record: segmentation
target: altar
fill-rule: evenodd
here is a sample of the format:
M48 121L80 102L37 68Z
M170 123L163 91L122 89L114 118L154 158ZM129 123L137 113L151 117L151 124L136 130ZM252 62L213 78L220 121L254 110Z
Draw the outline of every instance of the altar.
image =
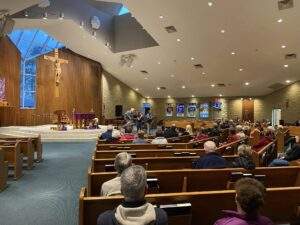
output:
M74 119L74 128L76 129L80 129L88 127L88 126L92 121L92 120L96 118L96 116L94 112L84 113L76 113L76 111L73 115Z

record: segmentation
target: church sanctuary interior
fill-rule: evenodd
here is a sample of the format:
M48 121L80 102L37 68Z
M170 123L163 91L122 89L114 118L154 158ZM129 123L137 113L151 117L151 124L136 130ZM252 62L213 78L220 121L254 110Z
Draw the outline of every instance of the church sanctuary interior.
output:
M71 0L0 0L0 225L274 225L300 225L300 61L300 0Z

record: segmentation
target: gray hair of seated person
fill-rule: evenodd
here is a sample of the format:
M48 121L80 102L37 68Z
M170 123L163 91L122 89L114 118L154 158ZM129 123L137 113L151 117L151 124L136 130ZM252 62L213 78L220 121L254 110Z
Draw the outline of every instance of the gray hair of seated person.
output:
M251 147L247 145L243 144L241 145L239 145L238 148L238 155L241 156L251 156L252 152Z
M118 154L115 159L114 165L115 169L118 173L119 174L120 174L126 169L131 166L132 162L132 158L131 155L130 155L126 152L122 152Z
M127 202L136 202L144 200L145 192L147 185L147 177L145 169L141 166L137 165L134 165L124 170L121 176L121 192Z
M216 143L212 141L206 141L204 144L204 148L205 152L215 152L215 151L217 147L216 148Z

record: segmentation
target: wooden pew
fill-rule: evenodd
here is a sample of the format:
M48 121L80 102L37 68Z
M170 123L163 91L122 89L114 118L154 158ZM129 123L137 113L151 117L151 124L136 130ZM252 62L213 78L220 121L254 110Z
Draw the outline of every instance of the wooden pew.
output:
M95 159L113 158L117 157L115 156L120 153L125 151L137 158L150 157L162 157L183 156L196 156L194 155L201 156L205 154L205 153L204 149L148 149L144 150L103 150L95 151L94 155ZM239 145L244 140L241 140L230 143L224 144L218 147L217 152L222 155L233 155L237 153L237 149Z
M289 131L290 130L278 130L277 134L276 135L276 143L277 153L283 153L285 151L284 147L286 134L287 136Z
M16 138L14 139L10 138L6 139L7 138L1 138L0 141L0 145L4 145L7 143L12 142L10 143L19 141L20 145L21 153L22 153L24 157L24 161L25 161L27 165L27 169L32 169L34 165L34 153L33 142L31 138L19 138L21 139ZM26 156L26 160L25 158Z
M250 141L250 146L254 146L255 145L259 142L260 138L260 131L258 129L254 129L250 134L250 138L249 143Z
M188 143L193 137L190 135L183 135L185 136L181 136L172 138L167 138L169 144L170 143Z
M202 191L221 190L226 189L226 186L229 181L230 174L234 172L251 173L257 175L265 175L266 179L264 183L266 187L285 187L300 186L300 167L276 167L272 168L268 167L261 167L251 171L247 171L241 168L211 169L195 169L173 170L165 170L147 171L147 178L157 178L159 186L159 193L184 192ZM117 176L116 172L93 173L89 168L88 176L87 196L99 196L102 184L107 181Z
M222 191L193 192L158 194L151 194L146 196L147 201L157 205L183 203L189 202L192 206L192 225L205 225L214 224L215 221L221 217L221 210L227 209L232 210L236 210L235 199L235 190L224 190ZM282 188L267 188L266 203L262 213L263 215L267 216L276 223L281 223L293 221L297 215L295 215L296 208L300 206L300 187L286 187ZM112 197L87 197L87 192L86 188L82 188L80 193L79 202L79 225L96 225L98 215L107 210L111 210L117 207L123 200L123 198L118 196ZM181 225L181 223L169 217L169 225Z
M3 150L1 148L0 151L0 192L4 189L5 189L7 185L8 171L8 162L4 160L5 154Z
M38 137L15 137L9 136L1 137L1 139L3 139L11 141L15 141L17 140L22 141L26 141L30 138L32 142L31 144L34 152L35 153L37 154L34 157L34 161L39 162L41 162L43 160L42 155L42 148L41 135L36 136Z
M162 170L183 169L188 169L192 168L192 162L198 159L200 157L196 156L188 156L184 157L153 157L137 158L133 158L132 161L135 164L144 166L146 170ZM100 159L96 159L92 156L92 172L105 172L105 165L113 165L114 163L115 158ZM231 156L223 156L228 162L229 163L233 161L237 156L238 155L233 155Z
M253 161L257 167L259 166L263 166L263 156L266 151L274 144L276 143L272 142L270 143L257 151L252 150L252 155Z
M97 150L132 150L137 149L135 150L142 149L191 149L193 148L193 144L191 143L171 143L162 145L154 144L98 144L97 146Z
M4 160L8 162L9 167L13 167L14 171L14 178L15 180L19 179L22 175L23 160L23 156L21 152L20 146L20 142L18 141L16 142L8 142L4 145L0 145L0 147L4 152Z

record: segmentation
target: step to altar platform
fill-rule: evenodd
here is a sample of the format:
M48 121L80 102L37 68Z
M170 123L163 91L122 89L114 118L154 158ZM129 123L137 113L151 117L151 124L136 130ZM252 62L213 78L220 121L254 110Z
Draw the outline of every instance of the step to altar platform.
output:
M96 141L100 134L106 131L107 126L100 126L100 129L73 129L73 126L66 125L67 129L66 131L61 131L50 129L57 126L49 124L50 125L32 126L18 126L0 127L0 137L10 136L21 137L35 137L41 135L42 142L77 142L90 141L94 140Z

